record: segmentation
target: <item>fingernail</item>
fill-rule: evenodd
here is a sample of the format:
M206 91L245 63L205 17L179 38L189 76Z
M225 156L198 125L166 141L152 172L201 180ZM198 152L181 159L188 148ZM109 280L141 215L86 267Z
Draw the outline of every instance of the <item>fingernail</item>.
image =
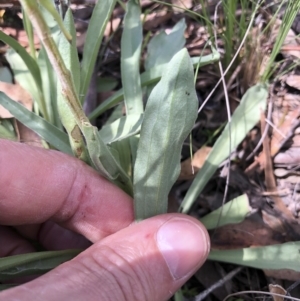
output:
M201 228L200 226L193 222L183 218L173 218L161 226L157 233L157 245L164 258L172 276L176 280L190 275L197 270L206 259L208 255L210 245L208 236L206 230Z

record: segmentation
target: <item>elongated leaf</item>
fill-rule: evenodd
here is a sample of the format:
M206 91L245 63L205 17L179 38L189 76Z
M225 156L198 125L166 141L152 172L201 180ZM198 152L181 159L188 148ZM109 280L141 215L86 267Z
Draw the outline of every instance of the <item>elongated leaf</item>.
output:
M42 44L38 57L38 63L42 79L43 91L43 95L44 95L50 122L62 130L63 126L59 117L57 106L57 83L57 75L54 71L45 48ZM51 35L57 46L61 33L58 24L48 11L42 6L38 6L49 29L50 29Z
M142 32L142 25L140 19L141 11L139 2L135 0L130 0L127 4L127 10L124 21L124 27L121 42L121 72L126 110L127 115L143 113L143 99L140 76L139 69L140 71L140 63L139 65L143 37Z
M157 35L152 38L149 43L147 47L148 51L147 50L148 55L145 61L145 69L148 70L158 65L162 65L168 63L175 54L184 47L186 40L184 34L186 27L185 19L181 19L174 27L168 35L164 30Z
M48 0L41 0L39 1L44 7L51 15L54 19L67 40L71 41L72 40L72 36L65 27L61 17L58 12L55 8L52 1Z
M130 139L122 139L124 140L113 142L110 146L110 150L113 150L117 152L118 154L118 159L122 168L131 179L132 175L132 159L130 145ZM131 190L130 194L131 196L133 192Z
M9 49L5 55L10 65L10 66L14 73L14 77L17 81L25 90L29 92L33 99L35 101L43 115L46 120L49 120L49 118L44 98L42 91L42 87L38 85L33 74L26 64L22 57L13 49ZM40 72L39 75L40 77Z
M79 254L83 250L77 250L73 250L53 251L40 252L11 256L3 258L0 258L0 281L6 281L10 279L22 276L34 275L43 274L56 267L62 263L72 259Z
M134 135L138 133L140 130L141 125L143 120L143 116L138 114L134 115L133 114L129 116L124 116L118 119L112 123L108 125L103 126L103 127L99 132L100 136L104 142L104 143L108 144L112 143L116 141L122 140L126 138Z
M50 63L46 52L44 48L45 47L42 47L39 52L38 59L39 66L42 79L43 93L49 118L49 122L56 125L60 123L57 122L56 111L56 84L54 76L52 67Z
M6 139L13 140L17 140L16 134L12 131L8 130L6 127L1 124L1 121L0 124L0 139Z
M57 81L57 106L60 118L64 127L68 134L72 150L75 156L88 163L89 161L87 151L85 148L84 141L80 132L78 124L78 120L76 118L73 110L70 110L70 106L68 102L67 96L62 92L62 83L59 81ZM76 46L76 34L74 22L71 10L69 8L64 19L64 24L66 28L72 36L72 43L69 42L64 35L61 35L59 41L58 45L58 49L64 62L66 68L70 71L69 73L71 77L71 83L73 86L78 96L78 94L80 83L80 76L79 63ZM77 106L82 110L79 102L79 98L76 97L75 101L77 101Z
M8 45L18 53L26 65L26 66L32 75L37 85L41 90L42 88L41 77L40 75L39 68L36 62L18 42L14 39L4 33L5 32L0 31L0 40L1 40Z
M191 130L197 116L197 107L198 103L193 81L193 67L186 48L176 54L170 62L162 76L161 80L152 91L147 103L141 130L141 135L138 147L136 160L134 168L134 198L135 216L138 220L147 218L167 211L168 195L169 191L176 180L180 171L180 160L182 144Z
M105 177L113 182L131 195L132 195L132 182L127 173L122 168L120 163L116 160L117 156L114 155L110 150L108 146L104 143L99 134L96 127L87 122L83 122L80 126L80 130L81 130L84 136L89 154L91 160L94 168Z
M204 164L199 171L187 193L182 204L181 203L180 211L187 213L200 193L219 166L231 153L245 137L247 134L255 125L259 121L261 112L265 110L266 106L268 93L267 86L263 84L258 84L248 89L248 90L243 97L240 104L232 116L231 125L227 124L221 135L215 143Z
M1 68L0 66L0 81L3 82L9 83L13 83L13 80L11 72L9 68L7 67L2 66Z
M115 78L107 77L98 77L97 82L97 92L99 93L104 92L108 92L113 90L117 87L118 83L118 82Z
M57 149L68 154L72 154L72 152L68 141L68 137L65 133L46 121L46 120L31 112L24 107L20 104L12 100L4 94L5 93L0 92L0 104L4 107L17 119L22 123L39 135Z
M122 88L113 95L107 99L89 115L89 119L94 119L101 114L119 103L123 100L124 92ZM162 73L165 71L167 64L163 64L155 67L141 74L141 85L146 86L151 84L156 83L160 80ZM220 59L220 54L213 49L213 53L206 56L192 58L192 62L194 67L195 67L199 64L200 67L216 62Z
M12 288L17 286L19 284L0 284L0 291L2 291L6 289Z
M227 251L215 250L211 251L208 258L212 260L220 261L240 265L262 269L288 269L300 272L300 251L300 241L296 242L290 242L282 244L262 247L257 247L247 248L235 250L225 250Z
M102 0L97 2L94 8L92 16L89 22L89 25L84 46L82 63L81 66L81 77L80 98L81 104L84 101L94 68L98 53L102 40L105 28L110 17L116 2L116 0Z
M66 30L70 33L72 38L72 42L69 42L64 36L60 36L59 43L59 50L62 57L68 69L70 70L72 79L77 93L79 93L80 89L80 65L77 51L76 42L76 32L75 25L71 9L69 8L66 13L63 24Z
M229 224L239 223L243 221L250 210L249 206L249 202L248 198L246 194L244 194L230 201L220 208L208 214L199 220L205 225L208 230L223 226Z

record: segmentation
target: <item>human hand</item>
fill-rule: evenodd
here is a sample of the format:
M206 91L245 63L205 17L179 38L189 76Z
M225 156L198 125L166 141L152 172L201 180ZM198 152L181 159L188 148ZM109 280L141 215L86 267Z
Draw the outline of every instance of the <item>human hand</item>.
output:
M37 240L48 249L76 248L87 247L89 243L86 238L94 244L70 261L65 263L48 273L32 281L0 293L0 300L42 300L46 301L55 300L104 300L159 301L166 300L175 293L203 263L207 257L209 249L209 239L205 228L196 220L191 217L179 214L165 214L148 219L138 223L134 223L132 199L123 192L101 177L93 170L78 160L56 151L48 151L0 139L0 257L35 251L24 237ZM6 226L14 226L16 231Z

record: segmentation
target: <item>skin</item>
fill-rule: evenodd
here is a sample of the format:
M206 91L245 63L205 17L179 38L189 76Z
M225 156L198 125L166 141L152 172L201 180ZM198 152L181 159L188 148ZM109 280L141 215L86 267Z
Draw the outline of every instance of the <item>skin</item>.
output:
M191 217L179 214L167 214L154 217L139 223L134 223L132 199L127 195L100 176L95 171L78 160L59 152L46 150L0 139L0 257L26 253L35 251L26 238L38 240L46 249L53 250L72 248L85 248L83 252L71 261L65 263L48 273L31 281L0 293L0 300L56 300L138 300L165 301L180 288L204 262L209 253L209 239L205 228L196 220Z

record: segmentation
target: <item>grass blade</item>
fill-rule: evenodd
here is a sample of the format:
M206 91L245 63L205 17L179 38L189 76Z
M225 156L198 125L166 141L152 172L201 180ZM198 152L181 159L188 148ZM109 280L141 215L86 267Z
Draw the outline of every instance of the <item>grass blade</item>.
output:
M82 104L84 100L90 83L91 78L94 68L98 53L102 40L105 28L110 17L116 2L116 0L103 0L97 2L94 8L92 16L89 22L89 25L84 46L82 63L81 66L81 76L80 99Z
M174 56L168 65L163 75L161 80L152 91L147 102L141 133L134 170L134 196L135 218L138 220L167 212L168 195L169 191L176 180L180 170L180 160L182 144L192 128L196 119L198 102L193 81L194 76L192 63L186 49L183 49Z
M4 94L5 93L0 92L0 104L4 107L17 119L26 126L42 137L45 140L58 150L72 155L72 151L69 144L69 140L67 134L57 128L51 124L41 117L31 112L24 107L19 103L12 100Z
M244 194L228 202L223 206L219 208L208 214L199 220L205 225L205 227L209 230L229 224L239 223L243 221L250 210L249 206L249 202L248 198L246 194Z
M127 4L127 10L124 21L124 27L121 42L121 73L125 104L127 115L136 114L142 114L144 110L143 107L143 99L140 76L139 72L140 68L140 63L139 65L143 37L142 32L142 25L140 19L141 11L139 3L135 0L130 0Z
M212 250L209 255L208 259L224 262L236 264L255 268L264 269L288 269L300 272L300 255L299 251L300 247L300 241L296 242L290 242L282 244L262 247L254 247L235 250Z
M230 154L238 145L242 141L249 131L259 121L261 112L265 110L267 101L268 91L265 84L258 84L248 89L248 90L243 97L240 104L233 114L231 124L227 124L223 132L214 145L205 162L195 178L184 199L179 210L182 212L187 213L200 193L219 166Z
M122 101L124 96L124 92L123 89L120 89L107 99L99 106L89 115L89 119L92 120L99 116L107 110L113 107ZM164 65L157 66L141 74L141 83L142 87L155 83L159 81L163 72L166 68L167 64L162 64ZM195 67L199 64L200 67L219 61L220 55L214 48L212 54L200 57L196 57L192 58L192 62L194 67Z

